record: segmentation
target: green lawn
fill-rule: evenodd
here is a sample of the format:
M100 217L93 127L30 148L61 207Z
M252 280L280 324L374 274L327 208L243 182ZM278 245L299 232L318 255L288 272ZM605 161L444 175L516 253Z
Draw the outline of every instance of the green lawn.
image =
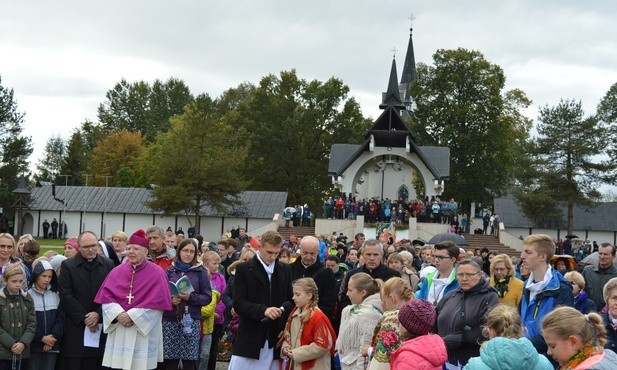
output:
M65 239L49 239L37 238L36 240L41 246L41 250L39 254L40 255L42 255L49 250L53 250L57 252L59 254L64 254L64 245Z
M65 240L66 239L53 239L35 238L36 241L43 247L43 246L50 247L58 247L63 248Z

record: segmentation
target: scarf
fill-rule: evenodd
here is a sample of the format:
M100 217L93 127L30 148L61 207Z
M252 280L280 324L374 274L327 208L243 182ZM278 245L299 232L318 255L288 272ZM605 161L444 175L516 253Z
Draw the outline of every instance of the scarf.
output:
M330 356L334 355L335 348L336 334L329 320L323 312L318 307L310 308L308 307L305 309L310 310L310 315L307 315L308 319L303 319L304 313L298 315L301 321L300 334L300 345L302 346L314 343L318 346L330 350ZM289 318L286 324L284 334L287 341L291 344L291 323L297 307L290 312ZM302 362L301 366L303 370L309 370L314 368L316 360L313 359ZM294 368L292 363L291 368Z
M552 267L549 265L547 270L542 280L538 282L534 282L535 277L533 272L531 272L529 277L526 282L525 287L527 289L530 291L529 301L531 302L535 297L539 293L546 288L553 276Z
M178 260L174 262L174 267L178 270L184 272L188 271L191 267L194 267L189 263L185 263L179 260Z
M590 357L594 355L598 354L598 352L594 352L594 349L592 345L586 345L577 351L577 353L568 360L559 370L573 370L584 361Z
M511 276L507 276L506 278L502 279L494 279L495 283L494 287L497 291L500 298L504 298L508 290L509 281Z

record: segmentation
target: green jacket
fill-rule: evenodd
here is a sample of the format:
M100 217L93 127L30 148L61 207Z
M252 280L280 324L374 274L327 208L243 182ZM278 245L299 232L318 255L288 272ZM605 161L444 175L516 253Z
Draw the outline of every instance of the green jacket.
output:
M25 348L21 355L22 358L29 358L30 354L30 344L34 337L36 329L36 315L32 299L26 292L22 291L15 295L9 295L7 288L0 289L0 360L12 360L13 355L10 349L14 343L21 342L25 344Z

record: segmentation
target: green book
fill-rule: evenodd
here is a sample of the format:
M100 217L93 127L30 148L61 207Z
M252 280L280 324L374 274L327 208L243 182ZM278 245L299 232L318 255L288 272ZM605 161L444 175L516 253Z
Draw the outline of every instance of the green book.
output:
M194 291L194 289L190 281L187 276L183 276L178 280L175 283L170 281L169 283L171 292L172 297L181 293L189 293Z

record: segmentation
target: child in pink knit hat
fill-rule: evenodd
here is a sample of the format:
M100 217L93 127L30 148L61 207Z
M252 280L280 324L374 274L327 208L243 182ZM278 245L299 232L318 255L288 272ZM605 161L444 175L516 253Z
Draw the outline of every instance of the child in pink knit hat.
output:
M433 304L421 299L413 299L403 305L399 310L399 328L401 338L406 340L400 348L391 354L390 364L392 370L437 370L442 369L443 365L447 360L447 354L445 344L441 337L435 334L430 334L436 319L436 312Z

